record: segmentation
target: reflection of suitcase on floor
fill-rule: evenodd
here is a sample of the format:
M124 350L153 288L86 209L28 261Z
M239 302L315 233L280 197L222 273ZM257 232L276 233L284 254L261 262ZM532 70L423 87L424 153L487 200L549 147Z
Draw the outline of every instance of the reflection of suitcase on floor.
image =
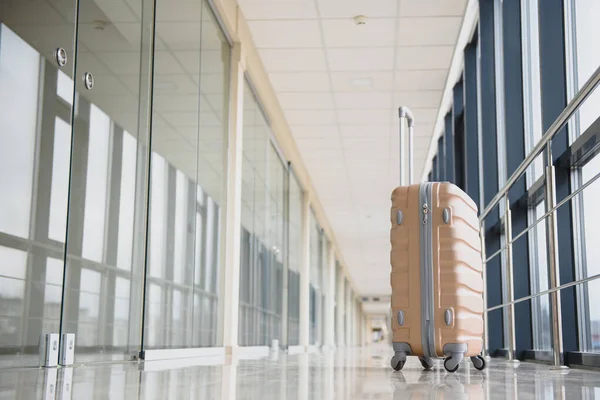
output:
M457 371L460 361L465 357L470 357L476 369L483 369L485 365L484 359L479 356L483 343L483 289L481 247L476 204L461 189L450 183L428 182L421 184L397 187L392 194L391 227L391 251L392 321L394 356L391 362L393 368L398 371L403 367L407 355L419 356L424 368L429 369L433 366L432 358L446 357L444 365L449 372ZM404 140L403 118L407 119L409 130L409 143L411 143L414 120L409 109L400 107L400 142L402 147ZM412 163L412 144L409 144L409 163ZM401 150L400 158L402 165L403 155ZM403 172L401 168L401 185Z
M407 399L454 399L462 399L477 400L486 398L483 379L461 375L450 375L440 376L423 371L417 380L411 379L407 376L402 374L395 375L393 380L394 394L394 400ZM413 378L415 374L406 374Z

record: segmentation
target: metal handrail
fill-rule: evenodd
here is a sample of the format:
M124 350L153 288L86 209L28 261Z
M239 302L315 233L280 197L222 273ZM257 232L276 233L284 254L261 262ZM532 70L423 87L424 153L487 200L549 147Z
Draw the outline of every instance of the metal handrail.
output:
M571 287L590 282L596 280L600 277L600 273L592 276L582 279L563 284L553 288L531 295L519 298L515 300L497 305L486 309L485 312L489 312L506 307L529 300L549 294Z
M577 189L571 193L558 203L551 209L516 235L508 242L497 251L487 258L486 258L485 262L487 263L499 255L507 248L509 243L511 244L515 242L534 228L541 222L543 221L555 211L557 210L563 205L579 194L593 183L600 178L600 173L598 173L584 184Z
M519 362L514 359L516 344L516 336L514 324L514 304L546 294L550 294L551 304L553 343L553 368L559 369L564 368L563 364L564 360L563 355L560 290L596 279L599 275L560 285L557 242L558 238L556 214L556 210L599 178L599 174L565 198L557 205L554 160L552 156L552 140L600 83L600 66L573 98L523 161L481 213L479 219L481 231L482 249L485 250L484 226L486 218L503 198L505 202L505 212L503 220L506 243L488 259L482 251L483 277L485 283L487 274L487 264L489 260L506 250L506 271L508 283L509 297L507 302L491 308L487 308L487 293L484 294L485 311L484 316L485 329L484 342L484 351L487 351L488 343L487 322L488 312L508 306L509 350L509 360ZM536 226L542 219L546 220L548 254L548 265L550 272L550 290L515 300L512 278L512 246L514 242ZM512 237L511 204L509 200L508 192L514 184L527 170L533 162L544 150L546 159L545 178L545 215L514 238Z
M500 201L508 192L512 186L521 176L535 159L544 149L547 144L564 126L567 122L600 83L600 67L598 67L594 73L577 93L549 128L531 151L499 191L480 214L480 221L484 220L487 215L495 208Z

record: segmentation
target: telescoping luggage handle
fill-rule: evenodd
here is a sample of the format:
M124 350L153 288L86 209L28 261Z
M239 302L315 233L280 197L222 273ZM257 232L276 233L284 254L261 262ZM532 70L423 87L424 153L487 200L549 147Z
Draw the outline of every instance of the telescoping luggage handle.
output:
M404 145L406 141L405 129L405 125L402 119L406 119L408 130L408 167L407 171L408 181L408 185L411 185L413 181L413 140L414 118L413 114L408 107L402 105L399 109L399 154L400 176L400 186L406 186L404 173L405 169L404 164L405 159L404 154Z

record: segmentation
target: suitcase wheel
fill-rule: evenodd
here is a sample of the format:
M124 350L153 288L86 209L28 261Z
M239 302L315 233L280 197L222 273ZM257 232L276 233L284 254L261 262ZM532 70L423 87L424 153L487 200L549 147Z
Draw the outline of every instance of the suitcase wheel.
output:
M425 370L432 370L434 363L432 358L424 357L419 357L419 360L422 366Z
M391 362L391 367L396 371L400 371L403 367L407 358L405 356L403 357L397 354L392 357Z
M471 357L471 362L472 360L473 365L476 369L481 371L481 370L485 369L486 365L485 359L481 356L478 355L478 356Z
M444 360L444 367L448 372L452 373L457 371L459 367L460 363L461 360L457 357L449 357Z

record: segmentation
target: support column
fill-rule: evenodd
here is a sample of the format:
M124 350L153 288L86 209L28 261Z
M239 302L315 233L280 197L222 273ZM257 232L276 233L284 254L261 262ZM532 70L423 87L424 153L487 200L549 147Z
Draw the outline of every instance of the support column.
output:
M366 316L363 311L362 313L361 311L360 339L360 343L361 347L366 345Z
M338 347L345 347L345 322L344 318L345 308L345 288L343 272L340 267L340 270L336 277L337 279L337 324L336 341Z
M300 330L300 344L306 352L310 343L310 194L306 193L304 197L302 213L302 243L301 247L302 257L302 262L300 268L300 288L299 292L300 308L299 324Z
M352 303L352 289L348 288L349 284L346 282L346 340L346 346L350 347L354 346L352 331L354 324L354 307Z
M352 345L351 336L351 324L352 326L351 317L352 309L350 300L351 296L351 290L349 287L349 283L346 279L345 286L346 287L344 300L345 304L345 341L346 347L350 347Z
M328 247L329 251L326 268L327 277L326 282L327 286L325 292L326 299L325 300L326 305L325 312L325 338L324 342L326 347L333 349L335 346L335 326L334 322L335 314L335 288L336 290L335 273L336 264L335 261L335 255L332 242Z
M229 129L228 136L228 145L226 149L227 170L226 177L226 212L222 214L222 224L225 228L222 237L221 255L224 265L221 282L220 313L223 319L221 325L221 337L222 345L228 355L233 354L238 346L239 300L241 221L241 196L242 166L244 69L242 51L240 43L235 43L231 52Z

